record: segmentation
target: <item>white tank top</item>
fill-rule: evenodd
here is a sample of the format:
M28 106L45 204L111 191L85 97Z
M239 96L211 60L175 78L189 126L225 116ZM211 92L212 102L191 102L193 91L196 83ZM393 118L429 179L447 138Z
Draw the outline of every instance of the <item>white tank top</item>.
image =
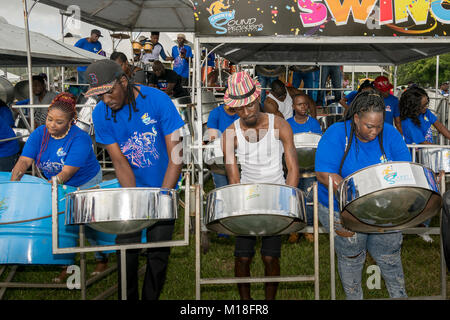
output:
M285 121L293 116L293 102L291 97L289 93L286 88L286 97L284 101L280 101L277 99L270 93L266 96L274 100L278 105L278 108L279 112L283 114Z
M285 184L282 162L282 156L284 149L281 140L275 137L274 126L274 114L266 114L269 118L269 124L268 131L264 130L259 130L259 135L264 137L257 142L250 142L244 137L243 132L240 127L240 119L235 120L234 124L236 129L237 143L236 155L241 167L241 183L264 183ZM247 130L250 141L256 141L256 138L251 136L249 131Z

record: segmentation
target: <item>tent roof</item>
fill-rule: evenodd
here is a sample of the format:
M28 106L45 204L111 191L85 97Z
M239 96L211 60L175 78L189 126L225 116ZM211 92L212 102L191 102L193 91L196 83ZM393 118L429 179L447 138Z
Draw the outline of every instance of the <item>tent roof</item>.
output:
M344 37L330 37L326 38L312 37L229 37L222 38L206 37L200 39L202 45L206 46L210 50L215 48L214 52L224 57L234 63L249 64L301 64L305 65L309 64L338 65L348 64L365 65L397 65L442 54L450 51L448 40L440 39L401 38L396 39L379 37L368 41L367 37L361 39Z
M172 32L194 32L194 15L193 6L190 0L132 0L117 0L113 1L109 0L42 0L39 2L64 10L74 5L79 7L82 21L113 31L149 31Z
M74 47L59 41L54 40L39 33L34 32L30 32L30 41L32 61L33 67L40 66L60 66L83 65L89 64L96 60L103 59L104 57L82 49ZM2 31L0 34L0 66L15 67L22 67L27 66L27 57L25 29L5 23L0 21L0 28Z

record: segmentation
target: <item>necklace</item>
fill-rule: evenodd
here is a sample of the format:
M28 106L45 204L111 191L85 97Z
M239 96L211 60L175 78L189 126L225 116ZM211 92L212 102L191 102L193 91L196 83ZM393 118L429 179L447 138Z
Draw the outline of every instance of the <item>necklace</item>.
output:
M66 132L61 136L57 137L53 135L51 135L52 138L56 140L58 140L62 139L66 137L70 130L71 127L70 124Z

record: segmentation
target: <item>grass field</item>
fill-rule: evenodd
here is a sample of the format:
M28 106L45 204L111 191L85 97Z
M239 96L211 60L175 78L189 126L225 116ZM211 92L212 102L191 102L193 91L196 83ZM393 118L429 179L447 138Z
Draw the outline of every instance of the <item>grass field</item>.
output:
M432 236L434 243L426 243L416 235L404 235L402 257L407 292L410 297L427 296L435 296L440 294L440 261L439 236ZM160 298L164 300L174 300L195 299L195 238L191 233L188 247L172 247L165 288ZM234 259L233 255L234 245L234 238L220 238L215 234L210 234L210 250L201 256L201 278L233 277ZM281 275L314 275L313 244L302 238L295 244L288 243L287 236L283 236L281 264ZM80 290L32 288L34 289L7 288L3 300L76 300L81 298ZM37 266L21 266L12 281L17 282L42 283L51 283L51 279L59 274L61 267ZM320 299L330 299L329 236L322 233L319 237L320 291ZM280 283L277 298L287 300L314 300L314 283L292 283ZM211 300L239 300L236 284L228 285L201 285L201 298ZM113 273L88 287L86 299L92 299L107 289L117 284L117 272ZM383 280L380 289L369 290L366 285L367 278L366 269L375 262L368 256L363 272L364 298L369 299L389 298ZM252 276L263 276L263 265L259 255L260 242L258 242L256 253L252 266ZM178 240L183 238L184 227L183 210L181 209L176 225L173 238ZM264 299L264 284L252 284L252 298L257 299ZM339 277L336 269L336 299L345 299ZM94 269L95 263L93 254L88 254L88 274ZM0 282L4 282L11 268L9 265L6 270L0 277ZM110 267L116 263L115 254L110 254ZM450 278L447 272L447 300L449 297ZM210 179L205 187L206 191L213 186ZM432 222L432 226L439 224L436 216ZM117 292L108 298L117 300ZM141 264L145 265L145 257L141 256Z

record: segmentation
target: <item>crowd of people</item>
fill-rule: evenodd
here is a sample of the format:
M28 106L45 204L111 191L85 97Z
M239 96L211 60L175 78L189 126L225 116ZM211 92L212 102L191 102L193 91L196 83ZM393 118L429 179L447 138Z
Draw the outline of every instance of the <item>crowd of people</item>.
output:
M306 202L312 202L312 184L319 181L319 220L323 227L329 230L328 212L329 208L328 177L332 177L334 188L347 176L370 165L395 161L412 161L406 144L433 144L432 126L449 140L450 132L428 108L429 98L425 90L417 86L412 86L404 91L399 99L391 93L393 87L388 78L379 75L373 82L365 81L357 90L341 98L339 89L334 93L334 100L340 102L346 110L343 121L335 123L323 133L319 123L316 102L324 97L321 90L316 98L295 86L288 86L279 79L264 83L271 88L266 96L259 80L243 70L232 74L228 79L223 103L210 112L207 124L210 141L220 138L225 164L225 172L212 172L215 188L238 183L270 183L297 187L305 193ZM184 123L171 98L186 96L189 73L189 60L193 55L184 35L180 33L169 57L158 41L159 33L152 31L153 52L139 57L144 61L152 64L152 73L148 74L128 61L127 56L120 52L111 53L110 59L101 60L78 70L78 83L87 83L85 97L95 96L99 101L92 114L96 142L104 146L111 159L120 187L151 187L175 189L183 167L180 130ZM76 97L69 93L49 93L41 76L33 76L34 103L50 105L35 114L36 127L21 151L17 140L0 143L0 171L11 171L11 181L19 181L33 163L49 181L55 176L58 182L83 189L102 182L102 171L93 150L91 137L75 125L77 120ZM335 242L340 279L347 299L362 299L361 275L368 251L380 268L390 296L394 298L407 298L401 258L402 233L398 232L371 234L350 231L343 227L336 198L334 198ZM142 299L151 300L158 299L164 286L170 252L170 247L147 249L146 260L147 264L142 291ZM323 135L315 152L315 176L301 177L293 136L304 131ZM235 240L234 271L236 277L249 277L257 237L237 236ZM279 236L262 236L261 256L266 276L280 276L281 240ZM138 260L141 250L126 250L127 299L139 299L138 278ZM172 239L175 220L158 222L145 230L148 242L165 241ZM7 105L0 107L0 138L13 138L11 112ZM75 46L98 53L102 47L98 40L101 35L100 31L93 29L89 38L81 39ZM116 236L116 244L138 243L141 239L141 232ZM269 282L265 284L265 299L275 299L279 283ZM251 299L250 283L238 283L238 289L241 299ZM329 66L324 73L332 78L334 88L342 85L334 81L340 71L334 66ZM296 85L302 80L307 84L310 79L298 73L295 77ZM173 70L165 68L159 57L166 61L174 61ZM312 208L307 208L307 224L312 227ZM98 255L98 263L107 264L107 254ZM119 269L118 275L119 293L121 282L120 251L118 253ZM144 145L147 151L137 155L135 150ZM291 234L292 242L298 240L298 234ZM448 92L448 84L440 89ZM312 241L312 235L306 235L308 240ZM91 238L95 244L95 234Z

